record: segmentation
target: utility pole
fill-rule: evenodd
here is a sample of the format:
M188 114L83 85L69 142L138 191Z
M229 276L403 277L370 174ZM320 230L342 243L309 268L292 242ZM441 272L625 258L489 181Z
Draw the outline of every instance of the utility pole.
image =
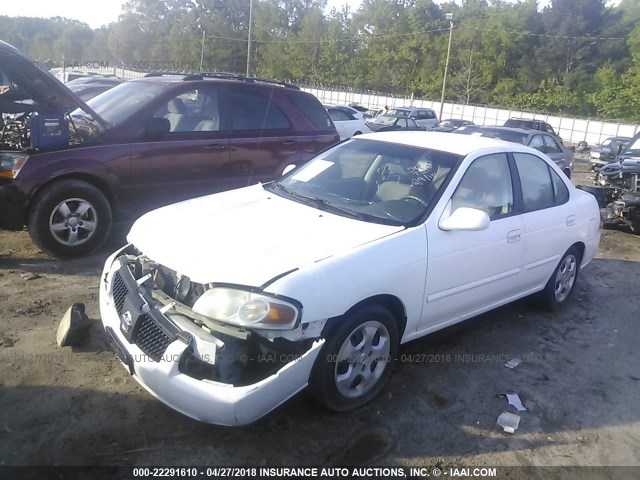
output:
M252 40L252 26L253 20L252 22L253 12L253 0L250 0L249 15L248 39L247 51L246 74L247 78L250 74L251 66Z
M450 32L446 60L443 80L440 109L438 121L442 121L442 116L445 96L446 82L449 62L452 39L452 36L454 24L453 19L453 13L447 13L446 17L450 22Z
M206 33L203 29L202 36L201 52L200 67L200 72L204 71L203 70L203 63L204 51L205 37L205 33Z

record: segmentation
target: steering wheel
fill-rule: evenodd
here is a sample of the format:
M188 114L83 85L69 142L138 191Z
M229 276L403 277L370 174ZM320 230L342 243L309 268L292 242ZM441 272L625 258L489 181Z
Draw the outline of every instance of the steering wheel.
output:
M426 208L428 208L429 204L423 199L417 196L413 195L408 195L401 198L402 202L403 201L411 200L417 202Z

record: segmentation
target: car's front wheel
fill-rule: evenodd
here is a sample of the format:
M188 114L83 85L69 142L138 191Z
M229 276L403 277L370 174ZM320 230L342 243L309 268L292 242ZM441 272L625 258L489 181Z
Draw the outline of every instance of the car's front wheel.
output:
M89 183L74 179L58 181L47 187L37 195L31 207L27 225L29 233L34 243L44 251L54 256L65 258L75 257L87 254L96 249L106 240L111 229L112 221L112 212L108 201L101 191Z
M549 310L556 310L564 306L568 301L573 293L578 276L580 267L580 261L581 257L576 247L571 247L564 255L546 285L543 291L539 293L539 298L541 306Z
M341 323L329 334L322 351L314 364L309 383L309 391L319 403L332 410L341 412L351 410L364 405L373 399L383 388L391 373L391 369L398 350L399 338L397 321L387 309L379 306L370 305L359 309L347 316L337 320Z

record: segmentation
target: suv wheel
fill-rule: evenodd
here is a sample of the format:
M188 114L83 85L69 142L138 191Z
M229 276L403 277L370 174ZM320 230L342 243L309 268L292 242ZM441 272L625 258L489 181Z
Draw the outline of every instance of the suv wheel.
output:
M112 212L109 203L101 191L87 182L73 179L60 181L45 188L35 199L31 207L27 225L29 233L34 243L44 251L54 256L65 258L75 257L87 254L101 246L109 235L112 223Z

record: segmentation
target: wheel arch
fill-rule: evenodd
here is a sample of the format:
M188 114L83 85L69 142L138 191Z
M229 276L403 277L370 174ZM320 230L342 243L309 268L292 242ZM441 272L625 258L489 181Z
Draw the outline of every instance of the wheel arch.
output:
M398 326L399 340L403 338L407 323L407 318L405 305L397 296L389 294L381 294L369 297L360 301L351 307L343 314L329 319L323 331L323 336L329 335L336 327L339 323L340 319L346 317L355 311L363 307L370 305L374 305L383 307L389 310L397 322Z
M86 182L96 188L105 196L111 207L115 216L118 210L118 205L116 197L108 183L102 179L94 175L81 172L72 172L74 173L63 174L50 179L46 182L38 186L38 187L30 196L28 207L25 213L25 225L31 214L32 208L36 200L47 188L56 183L67 180L78 180Z
M575 243L574 243L567 251L571 249L572 248L576 248L578 252L579 256L579 262L577 263L581 264L583 257L584 259L584 254L586 249L586 245L582 242L580 241Z

